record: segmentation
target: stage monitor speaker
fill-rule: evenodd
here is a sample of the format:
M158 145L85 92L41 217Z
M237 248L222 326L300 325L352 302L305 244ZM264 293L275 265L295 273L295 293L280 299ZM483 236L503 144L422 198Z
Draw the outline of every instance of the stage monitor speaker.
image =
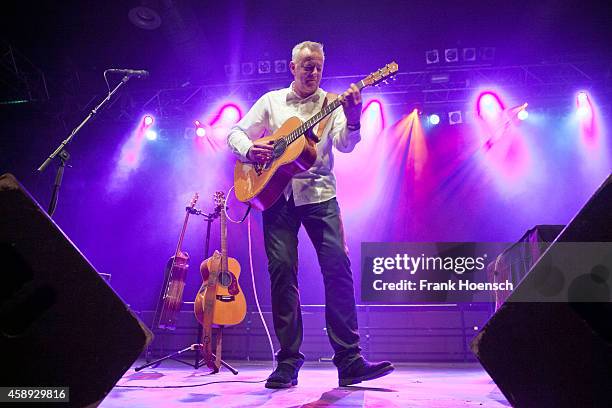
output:
M83 255L11 174L0 175L0 367L0 387L69 387L69 405L79 407L98 405L137 358L151 339L151 333L107 284Z
M472 343L472 350L512 406L523 408L612 407L612 309L609 297L612 231L612 176L610 176L579 212L540 258L506 301L483 327ZM572 282L564 273L576 273L566 268L564 272L552 267L555 248L572 264L597 264L589 270L591 287L605 289L602 298L600 290L587 293L598 296L592 300L572 301ZM585 259L585 252L572 250L575 243L599 249L604 248L603 262ZM551 302L549 296L564 293L568 300ZM540 296L540 300L533 300L536 295Z

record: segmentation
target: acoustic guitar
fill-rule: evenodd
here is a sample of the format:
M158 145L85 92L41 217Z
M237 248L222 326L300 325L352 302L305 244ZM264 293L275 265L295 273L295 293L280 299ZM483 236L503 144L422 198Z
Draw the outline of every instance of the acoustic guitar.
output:
M156 310L154 321L154 328L173 330L176 328L176 317L181 308L186 275L189 267L189 254L181 249L188 222L191 211L194 209L199 197L198 193L196 193L186 208L186 213L175 253L168 261L165 269L164 282Z
M234 170L234 184L236 197L241 201L250 203L255 209L264 210L273 205L280 196L293 176L310 168L316 160L316 141L306 136L313 127L336 109L341 106L341 100L337 98L304 123L298 117L290 117L275 133L260 140L273 141L273 154L271 160L264 164L237 161ZM356 85L360 90L368 86L376 85L394 75L398 70L398 63L392 62L372 73L360 81Z
M227 220L225 212L225 198L223 192L216 192L215 197L215 203L220 209L221 239L221 252L217 251L209 258L202 262L200 269L203 283L195 299L194 309L197 320L203 325L209 321L217 325L235 325L240 323L246 315L246 303L244 294L239 286L240 266L236 259L228 257L227 250Z

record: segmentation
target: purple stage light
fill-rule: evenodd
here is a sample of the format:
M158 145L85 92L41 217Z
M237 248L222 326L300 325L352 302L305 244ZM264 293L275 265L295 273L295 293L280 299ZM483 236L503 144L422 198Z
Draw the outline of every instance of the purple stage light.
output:
M145 127L149 127L154 123L154 119L153 116L149 115L145 115L143 118L143 123Z
M152 141L156 140L158 136L156 131L151 129L150 129L145 132L145 134L146 138L151 141Z
M438 125L440 122L440 116L436 114L431 114L430 116L429 114L428 120L431 125Z

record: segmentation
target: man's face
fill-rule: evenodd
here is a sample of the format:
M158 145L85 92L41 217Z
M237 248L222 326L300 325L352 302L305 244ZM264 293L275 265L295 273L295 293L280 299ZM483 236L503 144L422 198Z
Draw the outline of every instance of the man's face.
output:
M321 80L324 61L323 55L318 51L313 51L309 49L302 49L298 55L297 60L290 63L290 68L295 80L294 91L301 97L306 97L312 95L318 88Z

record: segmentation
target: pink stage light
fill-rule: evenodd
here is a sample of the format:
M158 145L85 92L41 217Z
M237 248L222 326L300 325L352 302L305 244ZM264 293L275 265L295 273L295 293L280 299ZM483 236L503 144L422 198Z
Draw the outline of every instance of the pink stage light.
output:
M598 119L597 107L591 95L590 95L585 91L579 91L576 95L576 116L578 127L584 147L592 154L603 147L600 129L601 124ZM597 161L592 156L590 159L593 163Z
M154 119L153 116L149 115L145 115L143 118L143 123L145 127L149 127L154 123Z
M372 99L366 103L362 110L362 114L365 113L375 116L379 114L382 110L381 102L377 99Z
M487 91L480 94L477 100L477 112L479 117L485 118L490 118L498 115L502 113L505 108L503 103L499 95L491 91Z
M229 123L234 124L239 121L240 117L241 119L241 114L239 110L236 106L230 105L222 109L222 121L225 123Z
M579 117L577 118L584 119L589 117L589 115L590 111L588 107L584 106L580 106L582 107L577 108L576 115Z
M130 151L126 153L124 157L125 161L130 165L135 165L137 160L137 157L135 153L136 152Z
M150 140L157 137L156 132L144 124L147 123L153 124L153 116L146 115L137 123L136 128L132 131L130 136L122 145L119 159L113 175L113 185L116 187L123 182L129 175L131 171L137 169L142 159L142 152L145 140L146 139ZM149 116L149 120L145 119Z
M379 99L373 99L366 102L362 110L363 119L364 117L365 126L373 125L377 129L367 129L365 130L378 132L385 128L385 120L382 103Z
M215 125L219 126L231 126L238 122L242 117L242 111L239 106L233 103L226 103L220 108L218 112L215 116L210 122L211 127Z
M585 120L590 121L593 115L593 108L590 99L588 95L585 91L579 91L576 97L576 108L577 106L576 114L581 120Z
M201 138L205 137L207 132L204 126L199 120L195 120L194 122L195 128L195 135Z
M334 165L338 179L347 181L338 185L338 195L349 209L353 209L358 219L354 224L360 224L367 219L366 214L376 205L377 200L372 197L383 197L382 190L385 184L380 182L385 176L381 172L386 162L385 151L381 146L386 138L384 132L385 113L383 100L376 98L364 100L361 119L361 140L350 154L334 154Z
M577 100L577 104L579 105L588 103L589 97L588 99L588 94L584 91L579 91L576 98Z
M196 145L201 152L210 151L219 152L228 150L226 139L230 128L240 121L243 115L241 107L237 103L227 102L222 104L211 112L203 115L205 119L201 121L199 120L194 121L196 138Z
M518 122L527 118L528 114L526 110L527 103L506 108L506 96L501 90L497 92L489 89L478 93L475 104L477 133L482 144L482 148L479 153L482 165L486 168L498 185L505 190L511 189L518 185L533 167L532 155L525 136Z
M517 118L521 121L523 121L527 119L529 115L527 110L526 109L528 105L528 103L524 103L524 104L520 106L517 114Z
M205 128L200 126L201 127L196 127L196 131L195 129L196 136L200 137L201 138L206 136L206 132Z

